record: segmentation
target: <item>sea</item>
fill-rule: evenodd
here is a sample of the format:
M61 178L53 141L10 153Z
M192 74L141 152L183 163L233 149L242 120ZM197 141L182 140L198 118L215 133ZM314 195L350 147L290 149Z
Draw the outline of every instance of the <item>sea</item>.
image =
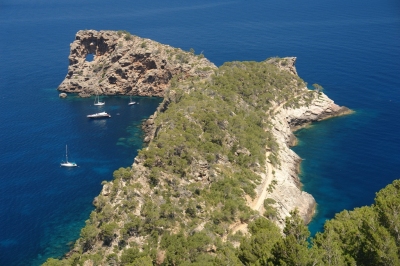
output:
M94 207L92 203L102 188L101 181L112 180L113 171L121 167L129 167L137 153L143 146L143 134L139 125L154 112L162 99L155 97L136 97L138 105L128 106L129 98L121 96L100 98L107 103L103 107L93 106L94 97L82 99L70 94L66 99L59 98L57 88L67 73L69 49L77 31L86 29L103 30L125 30L135 35L187 50L193 48L196 54L202 53L218 66L228 61L261 61L271 57L296 56L298 73L309 85L317 83L324 87L324 92L338 104L352 108L354 114L319 122L296 132L300 144L292 149L302 157L301 174L303 189L314 196L318 204L316 214L309 227L313 234L322 230L325 220L330 219L338 212L372 204L376 192L400 177L400 2L396 0L324 0L244 1L214 0L170 1L42 0L0 0L0 254L0 265L40 265L50 257L58 258L67 252L76 239ZM87 119L85 115L104 110L111 114L111 118L95 121ZM79 165L75 168L60 168L60 162L65 159L66 144L68 147L68 158Z

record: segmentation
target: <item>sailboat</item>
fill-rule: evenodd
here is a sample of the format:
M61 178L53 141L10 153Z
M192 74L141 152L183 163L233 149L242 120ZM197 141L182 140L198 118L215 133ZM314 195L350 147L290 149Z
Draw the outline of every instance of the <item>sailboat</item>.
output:
M94 105L99 106L101 106L105 104L105 102L100 102L100 99L98 94L96 92L95 100L94 101Z
M133 105L137 102L132 101L132 95L130 95L130 103L129 101L128 105Z
M66 146L66 161L61 163L61 166L66 167L76 167L77 165L76 163L72 162L68 162L68 155L67 144Z

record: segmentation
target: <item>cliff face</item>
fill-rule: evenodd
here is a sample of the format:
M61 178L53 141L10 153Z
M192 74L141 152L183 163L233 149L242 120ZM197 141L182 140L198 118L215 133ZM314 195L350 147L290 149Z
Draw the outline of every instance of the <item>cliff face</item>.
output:
M78 93L83 97L95 94L116 95L163 96L165 90L169 88L172 77L178 77L178 80L184 80L190 77L208 78L216 67L201 55L197 55L150 40L131 35L127 32L84 30L77 33L74 41L70 46L68 73L63 82L59 85L58 90L63 92ZM94 56L92 61L85 60L89 54Z
M298 108L286 108L282 107L277 109L272 119L273 127L273 133L279 144L279 159L280 165L273 167L274 172L273 177L275 181L272 191L267 197L274 199L276 202L275 206L278 210L280 218L280 225L283 226L284 218L289 215L289 212L297 208L306 223L310 222L315 211L316 203L313 197L308 193L301 190L301 182L298 176L298 171L301 158L288 147L294 144L296 139L292 132L313 122L322 120L333 117L352 113L347 107L341 107L337 105L322 92L307 106L303 106Z

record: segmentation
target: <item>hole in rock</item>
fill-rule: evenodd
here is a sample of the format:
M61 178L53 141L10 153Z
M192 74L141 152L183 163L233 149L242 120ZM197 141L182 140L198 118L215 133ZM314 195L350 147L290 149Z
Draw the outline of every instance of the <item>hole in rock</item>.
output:
M94 55L92 54L87 54L86 57L86 61L89 62L93 61L94 59Z

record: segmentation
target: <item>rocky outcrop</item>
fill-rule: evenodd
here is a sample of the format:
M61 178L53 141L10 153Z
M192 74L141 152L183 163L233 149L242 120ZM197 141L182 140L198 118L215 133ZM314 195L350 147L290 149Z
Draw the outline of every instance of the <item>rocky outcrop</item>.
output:
M294 131L311 123L316 121L320 121L326 119L337 116L345 115L352 112L349 108L337 105L323 93L319 93L321 94L314 100L310 106L304 106L300 108L289 111L283 111L287 115L286 119L291 129Z
M296 70L295 63L297 59L296 57L292 57L278 58L274 57L266 60L266 62L272 64L276 66L280 69L288 72L292 74L297 76L297 72Z
M81 97L85 97L96 94L113 95L163 96L165 90L169 88L173 77L182 80L192 77L208 78L217 67L201 55L194 55L194 52L188 52L150 40L131 35L127 32L84 30L77 33L74 41L70 46L70 50L68 72L63 82L59 85L58 90L63 92L78 93ZM93 55L93 60L87 60L88 55Z
M273 127L272 131L279 144L279 150L278 157L279 165L273 167L273 180L275 180L272 192L267 197L274 199L276 202L275 206L278 211L280 225L284 226L284 218L293 210L297 208L304 221L309 224L314 214L316 205L315 199L308 193L301 190L301 182L298 176L301 159L296 153L288 147L294 144L296 139L292 132L313 122L318 121L332 117L351 113L352 111L346 107L341 107L337 105L323 93L321 93L313 99L310 105L297 108L279 108L272 118Z

